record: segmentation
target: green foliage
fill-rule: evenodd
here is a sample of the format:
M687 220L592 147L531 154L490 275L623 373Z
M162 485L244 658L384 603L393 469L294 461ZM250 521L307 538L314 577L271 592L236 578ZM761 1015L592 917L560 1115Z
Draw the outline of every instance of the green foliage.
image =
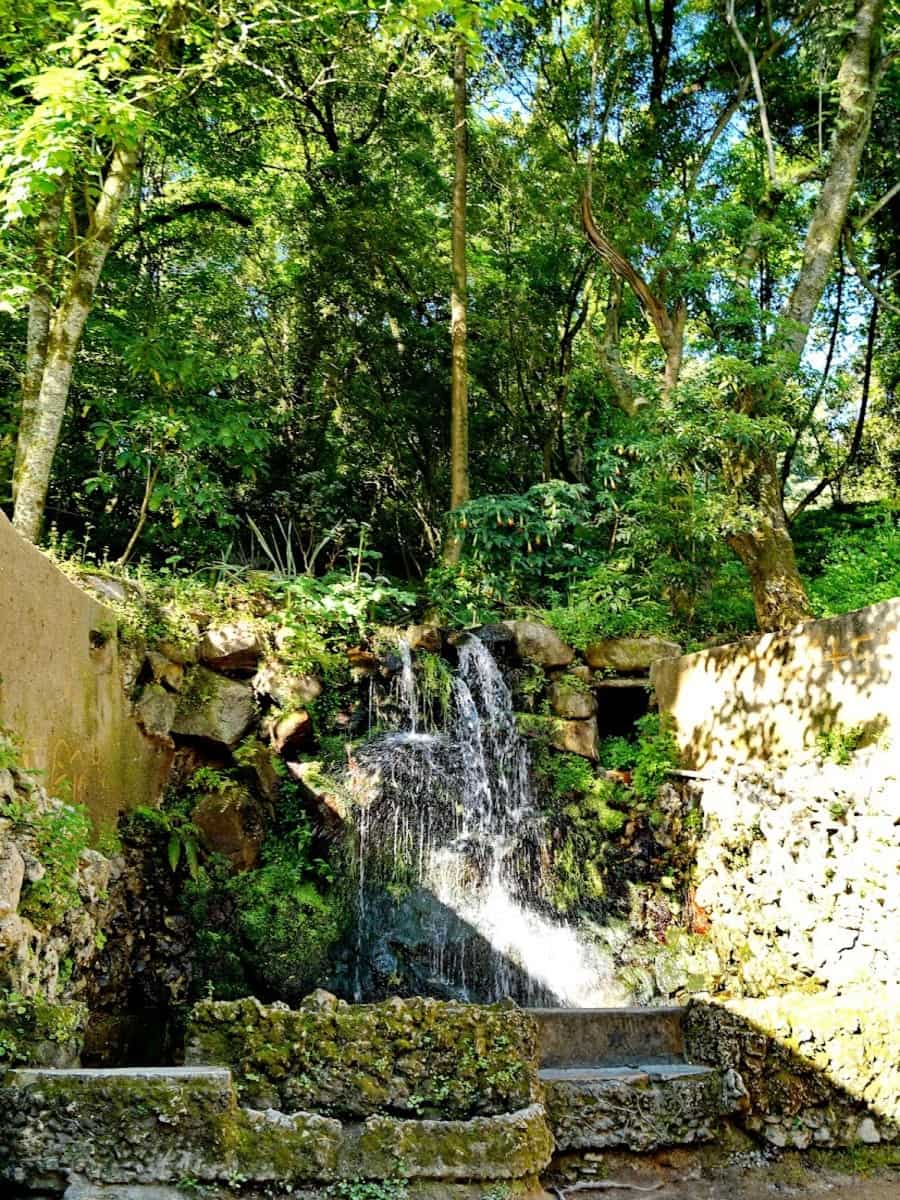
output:
M199 832L184 807L179 805L170 806L157 809L140 806L127 815L126 825L132 827L143 825L149 831L160 835L164 843L166 860L171 871L176 874L183 862L191 878L197 878L200 872L200 855Z
M521 495L489 495L472 500L454 511L449 519L451 530L461 538L464 560L481 570L484 575L503 577L515 590L506 596L507 602L536 601L547 588L552 594L575 577L585 561L590 562L597 536L585 486L554 480L533 486Z
M816 614L825 617L853 610L900 595L900 527L892 514L886 513L881 521L868 530L850 533L828 548L821 561L820 574L810 584L810 595Z
M628 818L628 794L618 783L597 776L588 761L576 755L544 751L537 759L535 764L539 780L547 792L551 815L558 828L553 856L551 888L552 903L562 913L603 900L607 892L605 870L610 861L609 844L623 829Z
M48 807L38 804L33 794L4 809L4 816L31 841L36 856L44 869L42 877L24 883L19 909L20 913L42 928L50 928L61 921L67 913L83 906L78 887L78 868L81 855L90 843L91 827L87 812L82 806L51 800Z
M302 796L294 780L282 779L277 825L266 834L259 867L235 875L224 860L211 855L184 884L183 895L186 911L194 928L197 973L193 984L196 996L208 989L218 998L230 998L251 993L296 1002L325 978L333 949L345 932L347 916L340 888L334 885L335 869L308 817Z
M649 713L637 721L638 734L632 771L631 790L640 800L649 801L654 799L660 787L666 782L670 772L677 768L679 760L678 749L671 718L657 713Z
M342 1181L334 1185L333 1190L335 1200L406 1200L409 1192L406 1183L402 1180L364 1181L357 1179L349 1181Z
M0 1067L13 1067L25 1065L39 1065L45 1048L43 1044L48 1042L57 1046L72 1045L77 1042L85 1024L87 1013L83 1005L52 1003L40 996L28 997L14 990L0 990Z
M0 727L0 770L19 771L21 764L21 741L12 731Z
M438 654L421 651L416 654L416 668L417 682L423 702L436 723L449 708L452 692L453 676L449 663Z
M569 592L568 603L545 610L539 616L558 632L562 638L577 649L584 650L589 643L603 638L621 636L664 635L672 633L673 618L666 606L648 594L648 580L633 571L625 559L597 565L588 575L576 582Z
M866 741L866 729L861 726L848 727L838 723L817 735L816 740L817 751L822 758L840 765L849 765L854 754Z

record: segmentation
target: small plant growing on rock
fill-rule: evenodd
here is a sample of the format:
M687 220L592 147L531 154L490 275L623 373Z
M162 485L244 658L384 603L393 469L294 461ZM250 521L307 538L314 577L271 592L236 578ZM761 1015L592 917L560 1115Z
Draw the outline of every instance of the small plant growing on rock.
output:
M840 765L848 765L854 753L862 746L865 736L865 730L860 726L847 727L837 723L829 729L820 733L816 739L816 747L819 754L822 758Z

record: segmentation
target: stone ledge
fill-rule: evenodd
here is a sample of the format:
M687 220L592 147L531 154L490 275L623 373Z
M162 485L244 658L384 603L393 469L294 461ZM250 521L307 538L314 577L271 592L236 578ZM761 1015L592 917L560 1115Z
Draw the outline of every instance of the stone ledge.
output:
M744 1093L740 1077L733 1071L722 1072L714 1069L660 1064L641 1068L589 1069L541 1072L545 1085L548 1117L558 1151L620 1149L644 1152L667 1146L686 1145L712 1140L720 1131L723 1119L738 1108Z
M93 1185L115 1185L121 1188L175 1184L187 1176L205 1183L226 1183L237 1175L251 1183L317 1184L361 1178L433 1181L436 1188L463 1181L518 1181L536 1176L549 1162L554 1146L542 1104L534 1103L518 1111L460 1121L414 1120L378 1115L353 1125L313 1112L286 1113L239 1108L228 1069L198 1068L9 1071L0 1077L0 1179L21 1185L55 1173Z

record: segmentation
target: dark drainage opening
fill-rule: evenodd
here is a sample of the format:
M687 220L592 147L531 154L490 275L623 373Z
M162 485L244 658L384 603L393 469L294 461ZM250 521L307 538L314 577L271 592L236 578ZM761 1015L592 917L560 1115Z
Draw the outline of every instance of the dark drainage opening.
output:
M595 685L597 708L598 731L601 738L615 736L634 736L636 722L649 711L651 698L648 681L644 679L620 679L605 680Z

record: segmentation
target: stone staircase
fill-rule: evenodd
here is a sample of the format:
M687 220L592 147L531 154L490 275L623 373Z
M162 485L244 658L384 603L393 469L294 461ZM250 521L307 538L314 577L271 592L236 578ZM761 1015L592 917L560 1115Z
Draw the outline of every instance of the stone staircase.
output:
M548 1116L558 1152L611 1149L645 1152L664 1146L687 1145L716 1138L725 1117L737 1109L744 1094L740 1079L732 1072L686 1062L683 1026L684 1009L678 1007L581 1010L571 1009L535 1009L530 1012L539 1024L541 1077L545 1087Z

